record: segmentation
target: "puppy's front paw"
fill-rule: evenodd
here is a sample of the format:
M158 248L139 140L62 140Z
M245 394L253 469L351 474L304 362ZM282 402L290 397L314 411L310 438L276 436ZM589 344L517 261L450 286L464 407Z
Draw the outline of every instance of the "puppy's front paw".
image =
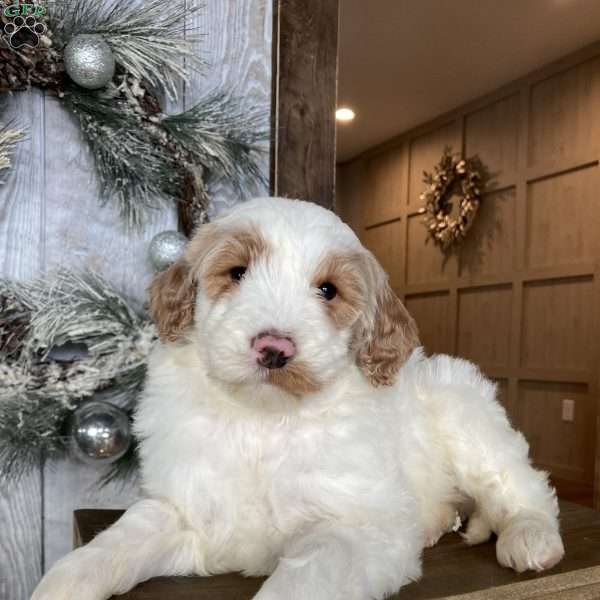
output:
M486 542L490 538L492 531L486 519L479 513L476 511L470 516L467 527L466 532L461 534L463 538L468 545L477 545Z
M540 571L554 567L564 556L564 548L562 540L555 525L543 517L531 516L516 517L501 533L497 542L496 551L498 560L501 565L512 568L519 573L528 570Z

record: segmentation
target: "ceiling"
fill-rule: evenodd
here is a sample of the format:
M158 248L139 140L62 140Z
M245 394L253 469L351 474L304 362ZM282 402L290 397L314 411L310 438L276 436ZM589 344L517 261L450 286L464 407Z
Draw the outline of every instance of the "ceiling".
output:
M340 26L338 106L350 106L356 113L355 121L337 125L338 162L347 161L371 147L495 89L573 51L600 39L600 0L340 0Z

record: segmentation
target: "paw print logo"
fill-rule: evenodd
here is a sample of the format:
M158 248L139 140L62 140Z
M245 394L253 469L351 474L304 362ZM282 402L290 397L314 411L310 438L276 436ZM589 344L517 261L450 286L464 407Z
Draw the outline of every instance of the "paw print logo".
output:
M13 21L4 25L4 33L8 36L9 44L16 49L27 46L33 48L38 47L40 36L46 31L46 26L42 23L38 22L36 18L30 15L26 17L16 16Z

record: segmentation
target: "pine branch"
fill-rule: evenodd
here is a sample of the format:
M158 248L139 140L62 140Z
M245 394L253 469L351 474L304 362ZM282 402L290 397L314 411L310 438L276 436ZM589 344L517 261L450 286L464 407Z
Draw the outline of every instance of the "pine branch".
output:
M53 29L63 46L75 35L87 33L101 34L110 46L118 66L138 79L145 81L157 92L166 94L171 100L176 100L180 83L189 81L188 73L189 69L201 70L205 63L197 54L195 46L201 36L190 32L190 19L203 9L203 5L183 0L150 0L140 5L127 0L66 0L52 3Z
M66 343L86 343L90 354L97 356L114 352L118 348L119 336L124 337L137 333L145 322L129 305L125 298L119 294L100 276L91 272L77 273L66 270L60 270L48 279L38 279L31 282L12 283L14 294L24 304L32 308L30 326L33 338L31 350L46 357L49 350Z
M0 172L9 169L12 165L12 157L17 143L25 138L25 133L23 129L17 129L9 123L9 124L0 127ZM0 185L6 182L4 180L0 179Z
M121 97L121 93L115 86L99 91L89 91L70 85L65 92L65 101L67 106L79 120L82 133L88 143L93 155L102 198L116 202L123 220L129 227L138 228L146 222L152 213L178 200L183 184L181 169L169 148L156 142L142 122L143 118Z
M16 290L5 281L0 280L0 365L14 363L20 359L24 342L28 333L31 309L31 307L26 306L23 300L18 294Z
M208 95L190 109L180 114L169 115L162 119L161 124L169 133L173 141L187 153L189 162L202 165L209 170L208 175L219 179L224 178L234 185L242 195L247 196L260 187L266 185L266 176L259 166L266 151L265 143L270 137L268 118L264 111L253 109L243 106L240 100L223 93L219 92Z
M42 458L57 458L65 455L67 448L65 438L61 433L63 424L69 412L68 408L56 398L48 396L42 388L39 392L30 391L18 394L8 400L0 399L0 480L15 481L39 465Z
M265 112L244 108L238 100L222 94L212 94L184 113L168 116L160 112L152 94L135 78L122 74L117 77L117 82L100 91L88 91L73 85L65 89L65 103L80 121L81 129L93 153L103 197L116 201L123 219L132 228L140 227L152 212L165 206L166 202L181 202L186 181L197 180L197 200L203 201L204 190L199 178L225 179L233 184L240 195L247 197L266 185L266 177L260 166L266 148L263 144L269 137L268 119Z

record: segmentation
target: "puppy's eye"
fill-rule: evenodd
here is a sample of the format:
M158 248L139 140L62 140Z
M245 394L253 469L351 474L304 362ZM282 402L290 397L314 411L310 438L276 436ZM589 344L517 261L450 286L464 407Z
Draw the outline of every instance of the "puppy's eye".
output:
M333 299L337 294L337 289L335 285L330 282L324 282L318 288L325 299L329 301Z
M243 277L246 271L246 267L240 266L236 266L231 269L230 272L231 279L235 281L240 281Z

